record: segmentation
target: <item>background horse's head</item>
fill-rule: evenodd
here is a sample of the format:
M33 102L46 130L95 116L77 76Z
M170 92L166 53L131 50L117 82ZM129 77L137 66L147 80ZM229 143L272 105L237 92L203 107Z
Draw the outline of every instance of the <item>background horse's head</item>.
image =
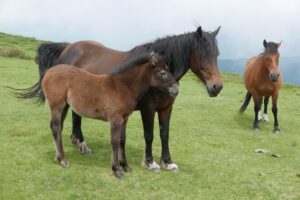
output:
M216 37L220 29L220 27L215 30L215 31L210 33L202 31L201 27L198 27L196 32L194 32L194 41L193 50L190 63L191 70L201 79L206 86L209 96L213 97L217 96L220 91L221 91L223 87L223 83L217 66L217 58L219 54Z
M264 66L268 69L269 73L269 77L272 82L276 82L278 79L278 78L280 75L279 67L278 66L279 62L279 58L280 54L279 55L278 49L280 46L282 42L278 43L271 42L267 42L265 39L263 42L263 44L265 48L263 55L264 59Z
M169 72L168 67L165 62L163 57L160 55L152 52L150 58L149 62L153 67L152 73L149 75L151 76L150 81L150 85L159 89L163 91L164 91L168 92L170 96L176 96L178 93L178 84L176 80L173 75Z

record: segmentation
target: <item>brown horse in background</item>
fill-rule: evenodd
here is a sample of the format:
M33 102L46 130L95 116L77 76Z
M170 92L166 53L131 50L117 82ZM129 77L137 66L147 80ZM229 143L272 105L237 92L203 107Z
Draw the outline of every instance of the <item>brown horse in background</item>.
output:
M116 177L121 177L122 173L120 169L120 164L126 172L131 170L127 162L125 154L125 144L126 136L122 130L127 121L129 116L134 110L138 102L148 91L152 87L168 93L173 98L178 94L178 85L171 73L167 71L167 67L164 61L163 57L153 54L147 55L138 57L120 66L118 70L111 75L95 75L71 65L61 64L48 70L42 80L42 88L49 105L51 113L51 121L50 125L55 140L56 148L56 157L62 166L69 167L69 163L64 158L64 153L62 143L61 134L63 127L63 123L69 107L80 116L108 121L110 123L112 152L112 169ZM120 152L120 159L117 152Z
M222 89L223 83L217 65L217 58L219 54L216 37L221 27L212 32L203 32L200 26L195 31L178 35L164 37L148 43L137 46L128 51L120 51L108 48L99 43L91 41L81 41L69 44L67 43L46 43L40 45L36 59L39 66L40 75L46 72L50 68L58 64L70 64L95 74L108 74L115 70L119 65L131 57L143 53L149 53L153 51L163 56L168 67L173 76L179 81L186 73L190 68L206 86L209 96L213 97L217 96ZM152 149L154 122L155 113L157 112L160 131L161 144L162 148L161 153L161 165L168 170L174 171L178 171L178 166L172 161L169 148L169 128L174 99L162 92L156 89L151 89L137 104L136 110L140 110L143 124L145 144L146 144L143 165L149 169L155 171L160 170L160 166L153 160ZM73 125L71 137L73 144L79 147L82 154L87 155L91 153L85 142L81 128L81 117L73 112ZM44 101L39 81L35 85L18 93L19 98L37 98L40 103Z
M278 49L282 43L267 42L264 39L263 44L265 48L264 52L259 55L252 58L248 61L243 77L244 79L245 86L248 92L247 92L245 101L240 109L240 112L244 112L248 105L252 96L254 101L254 105L255 117L253 128L256 130L260 129L258 123L259 119L263 119L264 121L268 121L267 114L267 106L269 101L269 97L272 96L272 110L274 117L274 133L280 133L280 131L277 116L278 109L277 108L277 100L279 91L282 85L282 80L278 66L279 62L279 55ZM264 96L264 115L262 118L260 115L260 111L263 99Z

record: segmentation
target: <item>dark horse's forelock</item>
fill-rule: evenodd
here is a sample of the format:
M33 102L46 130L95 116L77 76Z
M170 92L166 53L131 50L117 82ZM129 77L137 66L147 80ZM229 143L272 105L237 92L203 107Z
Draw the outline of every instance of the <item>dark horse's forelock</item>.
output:
M207 32L203 32L201 37L197 32L192 32L179 35L171 36L167 36L163 38L158 39L153 42L147 43L136 47L131 50L129 56L130 57L140 53L149 52L153 51L163 56L167 65L170 67L171 72L178 81L187 71L190 67L190 60L193 49L197 50L197 55L203 68L207 63L217 58L218 54L217 42L215 38L211 34Z
M277 44L273 42L268 42L266 48L265 46L265 50L264 53L269 54L279 53L278 52L278 44Z

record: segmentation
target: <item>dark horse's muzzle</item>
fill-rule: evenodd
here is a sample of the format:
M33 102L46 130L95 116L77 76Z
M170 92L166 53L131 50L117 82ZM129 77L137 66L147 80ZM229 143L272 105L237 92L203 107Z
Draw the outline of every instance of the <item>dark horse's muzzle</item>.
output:
M276 82L277 81L280 74L278 73L270 72L269 76L271 81L274 82Z
M178 95L179 91L179 87L177 83L175 84L174 84L170 87L168 89L169 95L174 97Z

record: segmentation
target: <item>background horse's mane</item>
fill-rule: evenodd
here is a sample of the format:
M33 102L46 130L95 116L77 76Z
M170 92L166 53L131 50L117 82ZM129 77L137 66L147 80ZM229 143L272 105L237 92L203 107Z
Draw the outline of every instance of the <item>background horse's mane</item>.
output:
M151 55L150 53L145 52L141 54L136 54L126 59L122 64L118 66L116 70L111 73L112 74L117 74L121 73L138 66L146 63L150 61Z
M217 41L210 33L206 32L202 32L201 36L196 32L192 32L179 35L171 36L167 36L163 38L160 38L152 42L141 45L134 48L130 51L129 57L133 56L140 53L150 52L153 51L163 56L167 65L170 67L171 72L178 81L187 71L190 67L190 60L193 48L197 51L197 55L203 65L207 62L214 58L218 55Z

